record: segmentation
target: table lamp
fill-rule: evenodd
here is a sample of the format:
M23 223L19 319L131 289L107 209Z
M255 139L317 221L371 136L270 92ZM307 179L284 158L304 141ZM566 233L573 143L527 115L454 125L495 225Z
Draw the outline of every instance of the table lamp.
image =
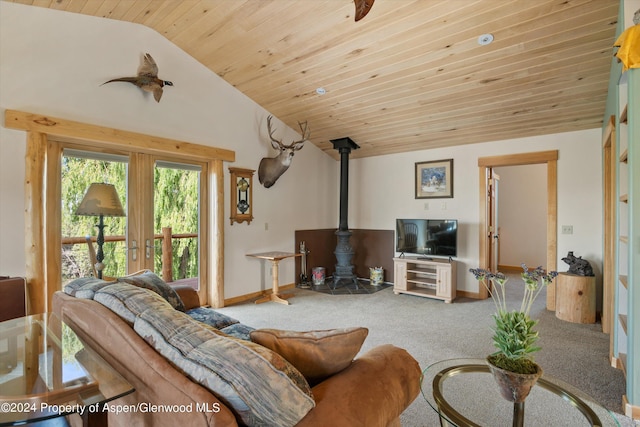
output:
M96 267L98 278L102 279L102 271L105 265L101 262L104 260L103 246L104 242L104 216L119 217L126 216L114 185L105 183L92 183L86 193L76 211L76 215L87 216L99 216L98 231L97 242L98 248L96 256Z

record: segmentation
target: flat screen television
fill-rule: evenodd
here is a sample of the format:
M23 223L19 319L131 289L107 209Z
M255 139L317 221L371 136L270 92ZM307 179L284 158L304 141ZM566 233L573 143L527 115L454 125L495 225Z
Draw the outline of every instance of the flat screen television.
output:
M425 219L396 219L396 252L421 255L428 257L432 256L453 257L457 256L457 220Z

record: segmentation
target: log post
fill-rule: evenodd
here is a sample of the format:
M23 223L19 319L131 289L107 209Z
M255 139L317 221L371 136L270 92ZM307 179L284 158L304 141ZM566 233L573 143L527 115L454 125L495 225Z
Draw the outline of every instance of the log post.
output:
M163 237L162 242L162 277L165 282L173 282L172 271L172 260L173 256L172 249L172 227L163 227L162 230Z
M556 282L556 318L574 323L596 323L596 285L595 276L583 276L567 273L559 273Z

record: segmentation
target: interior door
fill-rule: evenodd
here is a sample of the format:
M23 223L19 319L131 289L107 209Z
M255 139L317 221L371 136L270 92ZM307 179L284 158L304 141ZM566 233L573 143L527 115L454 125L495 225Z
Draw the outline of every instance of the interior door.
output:
M489 199L487 205L489 209L488 219L489 217L488 231L487 235L489 240L489 255L490 263L489 263L491 271L498 272L499 258L500 253L499 216L498 202L499 198L499 187L500 177L492 167L489 170L488 195Z

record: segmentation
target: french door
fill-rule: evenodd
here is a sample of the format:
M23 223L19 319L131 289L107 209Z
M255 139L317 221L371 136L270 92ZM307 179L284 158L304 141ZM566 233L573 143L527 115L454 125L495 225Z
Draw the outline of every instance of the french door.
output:
M84 219L74 215L75 202L80 200L91 182L104 182L114 185L126 212L126 218L105 218L105 228L108 232L104 246L105 250L104 273L106 277L115 277L145 269L154 271L168 282L179 279L200 290L199 278L207 275L200 272L200 236L204 235L201 226L206 226L206 221L201 221L201 208L208 204L199 202L207 196L201 190L207 186L203 182L207 167L206 163L140 153L93 152L87 149L64 148L62 157L61 178L63 263L62 280L84 275L77 251L71 252L65 243L80 241L79 237L64 235L96 232L88 222L96 219ZM69 266L74 267L73 271L66 271Z
M199 278L200 288L198 292L201 304L209 304L215 308L224 307L224 181L223 162L235 162L235 151L111 128L49 116L45 116L13 110L5 110L5 126L10 129L24 131L26 135L25 170L25 219L26 277L29 288L29 312L33 314L50 311L53 294L62 288L61 279L61 259L62 241L60 229L61 219L61 160L64 148L127 155L132 163L136 162L134 154L143 154L168 157L179 162L203 164L201 173L199 209ZM140 182L141 177L137 174L136 185L128 183L128 191L133 191L136 195L128 194L127 203L128 209L132 215L127 226L142 228L141 201L148 200L150 196L137 186Z
M197 289L201 289L200 280L206 276L201 259L206 259L201 249L207 244L199 237L206 235L207 184L205 180L207 169L206 163L190 162L174 158L153 156L139 153L130 158L129 196L135 203L129 207L129 224L127 231L129 272L149 268L169 282L176 280L182 281Z

